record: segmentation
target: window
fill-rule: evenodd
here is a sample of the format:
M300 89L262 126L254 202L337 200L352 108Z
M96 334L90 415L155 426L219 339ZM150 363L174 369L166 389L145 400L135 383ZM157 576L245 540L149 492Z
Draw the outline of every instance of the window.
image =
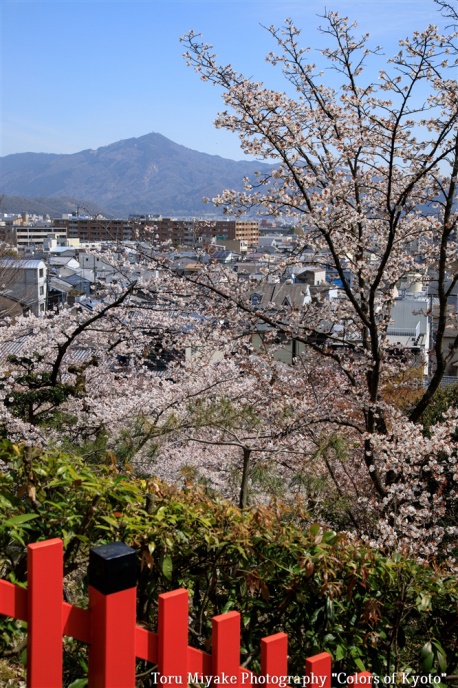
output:
M44 270L45 269L41 268L39 270L39 278L43 278L44 274Z
M251 304L255 306L260 304L262 300L262 295L254 293L250 296Z
M40 296L43 295L44 295L44 286L40 286L39 291Z

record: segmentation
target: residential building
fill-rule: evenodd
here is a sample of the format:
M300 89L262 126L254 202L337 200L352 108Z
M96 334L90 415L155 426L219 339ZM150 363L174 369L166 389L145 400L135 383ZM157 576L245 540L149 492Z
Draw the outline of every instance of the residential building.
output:
M402 298L395 300L390 314L391 321L387 329L387 341L394 348L398 347L400 351L408 350L415 355L417 363L422 366L424 375L428 375L429 363L428 353L430 346L430 320L427 314L429 305L428 298Z
M5 242L17 248L19 252L23 253L28 249L38 249L43 248L46 243L50 238L54 238L57 244L58 239L66 238L67 234L65 229L55 231L49 222L44 224L38 224L6 225L0 228L0 240Z
M117 219L93 218L76 216L53 219L53 231L61 230L66 232L68 239L78 239L85 242L104 241L129 241L136 239L164 243L169 241L176 245L196 246L219 241L244 241L249 246L256 246L259 239L259 225L257 221L242 219L235 220L225 219L217 220L158 218L147 216L132 217L127 220L123 219Z
M80 267L85 270L92 270L97 278L101 278L105 277L109 274L111 275L116 272L114 267L111 264L107 263L99 256L89 253L80 252L78 259Z
M244 239L230 239L226 240L220 240L218 243L221 247L229 251L232 251L239 254L243 254L247 253L248 249L248 242Z
M133 230L135 238L158 241L160 243L170 242L175 245L195 246L228 241L235 242L244 242L249 246L257 245L259 238L259 225L257 221L249 220L231 220L227 219L215 220L187 219L158 218L153 221L135 221Z
M57 218L53 220L53 228L65 230L68 238L87 242L108 241L128 241L132 240L133 223L130 220L120 219L91 218L76 216L75 217Z
M47 297L47 268L45 262L41 260L31 259L7 259L5 258L0 260L0 291L3 296L14 300L20 303L24 312L31 312L36 315L40 315L44 313L46 309Z

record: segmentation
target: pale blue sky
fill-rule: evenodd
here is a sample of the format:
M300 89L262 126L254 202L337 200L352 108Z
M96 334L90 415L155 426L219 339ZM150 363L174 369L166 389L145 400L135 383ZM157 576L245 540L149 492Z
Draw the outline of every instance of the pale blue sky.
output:
M444 24L432 0L225 0L67 0L1 0L2 49L1 155L22 152L72 153L83 149L100 147L122 139L141 136L154 131L195 150L235 159L243 158L236 136L214 128L213 121L222 104L218 89L202 82L182 58L183 49L179 37L190 29L203 33L204 40L213 44L219 60L231 63L240 71L270 86L281 88L281 73L264 62L265 55L275 46L261 25L280 24L288 16L302 29L303 44L312 47L325 45L317 30L325 6L358 21L358 31L371 33L375 42L383 46L389 56L396 51L397 40L430 23Z

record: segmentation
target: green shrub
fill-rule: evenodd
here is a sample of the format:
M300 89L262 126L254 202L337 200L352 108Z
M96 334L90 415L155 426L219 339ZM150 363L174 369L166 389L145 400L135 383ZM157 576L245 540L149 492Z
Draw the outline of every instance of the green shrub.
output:
M138 619L156 629L157 594L182 586L190 592L190 644L208 651L212 616L234 609L242 614L242 662L254 670L259 668L259 642L262 637L284 630L289 636L290 673L302 675L305 658L323 650L332 653L335 670L351 672L367 669L383 676L396 670L427 674L455 673L458 653L458 587L457 578L442 570L402 558L398 553L388 557L342 534L323 531L318 524L311 524L299 504L292 507L274 505L241 510L189 482L182 489L117 473L116 457L108 456L104 466L87 466L81 458L58 453L32 456L26 449L4 443L2 457L9 469L2 474L0 489L0 564L3 576L16 581L25 581L25 547L30 542L60 536L65 544L65 584L73 604L85 604L85 570L90 546L120 539L136 549L139 556ZM0 639L5 650L12 635L5 631Z

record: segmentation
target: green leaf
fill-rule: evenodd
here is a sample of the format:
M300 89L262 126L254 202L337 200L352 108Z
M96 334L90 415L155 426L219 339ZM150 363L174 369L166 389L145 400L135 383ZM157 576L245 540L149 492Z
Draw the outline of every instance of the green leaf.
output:
M438 640L434 639L431 642L432 646L433 646L440 652L444 654L445 654L445 652L442 646L439 642Z
M70 684L69 684L68 688L85 688L88 684L88 680L87 678L83 678L81 679L77 679Z
M40 516L37 514L22 514L3 521L3 525L9 526L13 526L22 524L34 519L38 518Z
M447 670L447 664L448 666L446 655L439 651L437 653L437 658L439 666L441 670L444 674Z
M101 516L100 518L109 524L109 525L117 527L119 524L117 520L115 518L107 516Z
M323 541L325 544L334 545L337 541L337 534L331 531L328 531L323 534Z
M326 601L326 612L328 620L332 623L335 621L335 617L333 600L327 596Z
M1 497L10 503L11 505L16 506L22 507L23 505L23 501L11 493L7 491L3 490L0 490L0 497Z
M67 470L71 477L75 480L77 480L81 478L71 465L67 465Z
M354 660L356 665L360 671L364 672L366 670L364 664L361 659L357 658Z
M421 592L418 598L417 599L417 608L421 611L430 611L431 609L431 595L426 593Z
M421 655L423 659L422 663L422 667L425 672L429 672L432 669L434 661L434 654L432 648L431 642L427 642L423 647L421 651Z
M446 652L441 645L438 640L434 639L432 641L432 645L435 647L437 660L441 671L445 673L447 670L448 663L447 662Z
M336 649L335 656L335 660L338 661L339 661L345 657L345 651L343 647L339 644Z
M166 579L171 580L172 576L173 566L171 556L167 555L162 558L161 565L161 569L163 574Z

